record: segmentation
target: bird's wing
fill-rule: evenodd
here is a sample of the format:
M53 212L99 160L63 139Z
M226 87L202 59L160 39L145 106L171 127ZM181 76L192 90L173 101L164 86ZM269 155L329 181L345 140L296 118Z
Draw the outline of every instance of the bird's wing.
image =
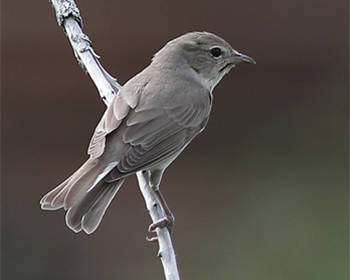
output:
M156 99L160 96L168 96L163 91L158 94L147 91L155 86L146 87L148 83L139 83L137 87L133 87L134 91L128 90L127 84L106 111L96 129L89 146L88 152L92 158L99 158L103 153L103 158L107 162L114 162L118 161L118 164L111 173L114 180L115 179L132 172L153 166L165 160L176 156L205 126L207 122L211 106L211 100L210 93L204 89L199 87L188 93L182 91L181 93L173 94L177 91L173 89L172 93L175 97L165 98L160 101ZM189 97L186 102L179 99L179 95ZM115 149L118 150L117 158L111 158L116 156ZM106 146L108 147L108 151L104 154ZM147 95L152 97L147 99Z
M123 120L128 114L131 108L131 107L123 97L119 93L113 102L106 110L99 124L98 124L92 137L90 143L88 150L88 154L89 154L91 158L97 158L102 155L105 149L106 141L106 136L119 127Z
M155 165L178 154L203 128L206 124L209 112L209 108L203 103L197 104L169 107L164 109L157 108L143 111L134 112L127 120L127 128L124 134L123 141L131 146L116 167L120 173L128 173L132 172Z

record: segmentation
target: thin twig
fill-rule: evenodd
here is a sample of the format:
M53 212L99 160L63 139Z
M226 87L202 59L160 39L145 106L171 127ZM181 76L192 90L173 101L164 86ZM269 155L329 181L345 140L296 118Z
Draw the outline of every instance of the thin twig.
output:
M159 248L158 257L161 259L166 279L169 280L180 280L179 275L176 263L176 259L169 230L165 227L163 228L156 228L157 239L159 244ZM154 223L162 219L166 216L154 192L149 185L148 182L149 173L140 171L137 175L139 186L145 201L149 213Z
M73 0L51 0L50 3L54 7L58 24L62 27L70 42L79 65L81 66L86 73L88 73L95 84L99 92L101 98L108 107L121 87L117 80L110 75L102 66L99 61L99 57L93 49L91 41L87 35L82 32L82 19L78 8Z
M111 104L121 86L102 66L98 60L99 56L93 50L91 41L88 37L82 30L82 20L79 9L73 0L49 0L55 11L58 25L62 27L70 42L79 65L88 73L95 84L99 92L101 98L108 107ZM158 257L161 259L166 280L180 280L179 276L176 261L175 255L171 239L170 234L167 228L157 228L156 231L159 248ZM153 190L149 185L148 180L149 175L147 171L138 171L137 175L139 186L145 201L147 209L154 224L166 216Z

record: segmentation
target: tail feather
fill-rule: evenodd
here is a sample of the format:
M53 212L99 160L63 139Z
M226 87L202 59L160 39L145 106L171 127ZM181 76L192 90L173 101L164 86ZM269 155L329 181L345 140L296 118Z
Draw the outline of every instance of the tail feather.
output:
M104 169L101 165L97 163L97 160L92 160L90 159L84 163L71 177L71 179L68 184L67 189L64 200L64 209L66 210L72 207L76 202L78 200L87 192L89 188L93 187L97 177Z
M96 230L102 219L106 211L112 200L120 188L123 183L125 179L121 179L112 183L109 183L102 181L98 184L90 191L88 192L77 202L68 210L65 217L67 226L73 230L73 231L78 232L82 230L88 234L90 234Z
M91 160L86 161L80 168L67 179L58 186L45 195L40 201L41 207L44 210L57 210L64 207L65 210L67 210L67 206L65 203L66 197L67 199L67 194L70 190L81 177L92 169L96 164Z
M71 176L58 186L43 197L40 202L42 210L56 210L62 208L67 211L66 216L66 223L69 228L76 232L83 230L89 234L96 230L101 221L106 210L119 189L123 183L125 179L117 180L113 182L109 182L104 181L104 177L118 164L114 162L104 167L94 159L91 159L86 162Z
M66 186L71 178L70 176L69 178L65 180L65 181L55 188L48 193L40 200L41 208L44 210L56 210L60 209L64 207L64 199L65 195L62 195L62 192L66 192L67 190Z

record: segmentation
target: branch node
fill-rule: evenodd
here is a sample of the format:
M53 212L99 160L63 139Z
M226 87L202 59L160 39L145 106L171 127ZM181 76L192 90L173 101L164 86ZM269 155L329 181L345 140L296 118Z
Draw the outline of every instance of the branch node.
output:
M82 29L83 25L83 22L80 13L79 9L76 4L73 0L49 0L51 6L55 9L56 15L57 24L65 30L64 26L64 22L66 18L71 17L73 17L79 24Z

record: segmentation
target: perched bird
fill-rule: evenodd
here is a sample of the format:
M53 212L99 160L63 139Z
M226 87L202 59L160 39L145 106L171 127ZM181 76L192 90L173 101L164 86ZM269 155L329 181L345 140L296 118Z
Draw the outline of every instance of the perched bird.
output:
M236 51L225 41L216 35L206 32L191 32L170 41L159 51L155 54L150 65L126 83L117 94L111 105L107 108L95 130L88 149L89 159L74 173L62 183L43 197L40 202L42 210L56 210L62 208L66 211L66 225L75 232L85 231L88 235L95 231L100 223L107 208L127 177L139 171L149 171L149 184L159 196L159 186L164 170L205 127L208 121L213 99L212 92L214 88L219 82L237 63L256 63L253 59Z

